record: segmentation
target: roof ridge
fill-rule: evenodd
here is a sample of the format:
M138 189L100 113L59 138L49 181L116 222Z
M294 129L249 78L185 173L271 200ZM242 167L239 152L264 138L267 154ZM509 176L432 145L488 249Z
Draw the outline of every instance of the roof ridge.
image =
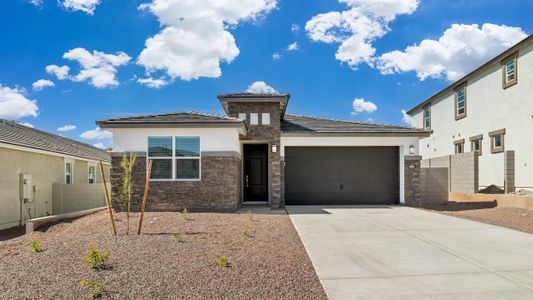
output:
M347 123L362 125L375 125L385 127L392 127L408 129L417 129L411 126L406 126L391 124L372 122L359 121L347 120L335 118L330 118L315 116L306 115L298 114L287 114L287 116L292 116L310 118L319 120L334 121L346 122Z
M209 113L205 112L189 111L187 113L199 115L204 116L213 117L217 117L226 119L231 120L240 120L237 118L225 115L219 114Z
M129 115L112 117L106 119L100 120L96 120L99 121L105 121L121 119L133 118L140 117L144 117L161 116L172 115L182 113L190 113L187 111L179 111L177 112L169 112L159 113L141 114L142 113L137 114L133 114Z

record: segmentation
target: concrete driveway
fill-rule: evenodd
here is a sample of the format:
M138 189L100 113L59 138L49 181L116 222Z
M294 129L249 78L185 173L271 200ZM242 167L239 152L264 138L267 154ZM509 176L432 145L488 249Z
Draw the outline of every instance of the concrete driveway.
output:
M327 294L330 299L527 299L533 299L533 235L495 226L406 207L340 207L314 206L288 206L287 210L301 238Z

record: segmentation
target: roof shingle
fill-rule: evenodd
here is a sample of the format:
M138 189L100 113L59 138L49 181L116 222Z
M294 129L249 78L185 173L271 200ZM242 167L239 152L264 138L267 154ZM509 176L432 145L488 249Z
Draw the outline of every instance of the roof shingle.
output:
M115 125L149 124L179 124L202 123L243 123L236 118L229 117L224 115L213 114L197 112L174 112L176 113L157 114L133 116L117 118L112 118L104 120L100 120L96 122L99 126L104 127Z

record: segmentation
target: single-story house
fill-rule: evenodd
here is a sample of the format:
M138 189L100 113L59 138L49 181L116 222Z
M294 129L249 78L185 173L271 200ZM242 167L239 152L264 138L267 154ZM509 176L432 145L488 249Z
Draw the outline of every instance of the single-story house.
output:
M12 121L0 119L0 164L2 168L0 175L0 230L21 225L28 219L104 206L105 201L98 161L104 161L104 172L109 176L111 158L108 152L80 142L18 124Z
M262 94L238 93L217 96L227 115L218 115L194 112L184 112L116 118L96 121L100 127L113 132L112 173L112 189L116 193L121 179L120 161L125 153L136 153L137 158L133 176L135 187L133 205L137 210L142 197L149 159L154 162L151 173L148 210L178 210L185 208L196 210L234 210L242 204L267 204L273 208L299 204L417 204L421 193L418 184L419 164L418 147L420 138L427 137L429 132L415 128L285 114L290 94Z

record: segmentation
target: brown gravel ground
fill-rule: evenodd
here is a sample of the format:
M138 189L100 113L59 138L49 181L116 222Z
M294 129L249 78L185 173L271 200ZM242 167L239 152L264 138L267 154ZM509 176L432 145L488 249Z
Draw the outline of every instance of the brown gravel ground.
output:
M509 228L530 233L533 233L533 210L523 208L501 207L497 207L495 203L491 202L483 202L479 203L471 202L448 202L447 204L443 205L424 207L427 209L444 214L473 220Z
M327 299L323 289L301 242L288 216L284 215L253 215L252 219L244 214L190 213L191 220L185 220L180 213L145 213L143 233L140 237L134 234L138 215L133 215L131 235L125 235L125 221L123 213L118 216L119 237L112 237L110 223L105 211L88 216L53 225L32 234L0 242L0 299L92 299L92 294L78 284L81 279L105 278L108 282L103 299ZM106 269L98 271L88 270L82 259L89 249L88 242L92 242L100 249L109 249L111 253ZM227 255L231 267L216 267L211 263L218 255ZM34 254L30 249L31 240L39 240L44 251ZM247 239L242 233L247 226L253 235ZM180 232L184 242L176 242L174 232Z

